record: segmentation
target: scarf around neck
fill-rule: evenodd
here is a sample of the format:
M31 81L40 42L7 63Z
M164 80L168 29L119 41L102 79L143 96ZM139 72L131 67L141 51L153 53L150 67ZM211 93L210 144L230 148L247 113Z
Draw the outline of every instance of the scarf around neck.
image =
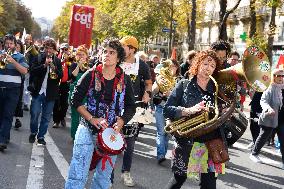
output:
M276 90L275 91L274 95L275 94L273 97L276 102L279 102L279 109L281 108L283 104L282 103L283 98L282 93L282 89L284 89L284 84L279 84L273 83L271 84L272 90Z

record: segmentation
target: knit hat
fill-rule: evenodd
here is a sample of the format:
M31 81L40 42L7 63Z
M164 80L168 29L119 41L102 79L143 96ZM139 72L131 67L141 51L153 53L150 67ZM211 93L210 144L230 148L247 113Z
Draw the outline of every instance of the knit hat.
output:
M132 36L127 36L123 37L120 41L120 43L123 45L127 45L128 46L129 45L137 49L138 49L138 42L136 38Z

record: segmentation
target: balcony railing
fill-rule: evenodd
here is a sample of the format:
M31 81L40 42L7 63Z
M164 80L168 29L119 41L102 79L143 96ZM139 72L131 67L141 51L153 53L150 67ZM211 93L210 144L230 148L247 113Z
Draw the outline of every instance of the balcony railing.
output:
M234 19L234 14L239 19L249 18L250 16L250 7L248 6L238 7L232 14L230 14L228 19ZM271 8L264 6L256 10L256 15L258 16L262 16L269 15L271 11ZM218 21L219 19L219 11L217 12L214 11L213 13L211 10L211 13L210 11L205 19L205 21ZM283 6L280 11L281 14L281 10L284 15L284 6Z

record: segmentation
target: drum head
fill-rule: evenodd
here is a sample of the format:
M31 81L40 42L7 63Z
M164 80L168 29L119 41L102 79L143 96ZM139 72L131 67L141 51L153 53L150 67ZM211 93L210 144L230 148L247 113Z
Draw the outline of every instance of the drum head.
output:
M106 128L102 133L102 138L105 145L109 148L116 151L116 150L120 150L122 149L124 145L124 141L122 135L120 133L116 133L113 128Z

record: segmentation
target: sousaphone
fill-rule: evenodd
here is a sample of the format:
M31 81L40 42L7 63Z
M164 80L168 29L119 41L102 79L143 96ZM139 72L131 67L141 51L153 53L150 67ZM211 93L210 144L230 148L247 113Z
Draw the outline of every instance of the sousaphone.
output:
M36 48L35 45L30 45L28 49L26 49L25 54L29 53L30 52L33 56L37 56L39 53Z
M216 85L215 102L215 116L211 119L206 118L203 114L207 114L205 112L194 116L196 117L184 117L179 120L174 121L167 124L165 128L165 132L181 137L198 137L202 135L206 134L214 130L224 124L232 115L235 111L236 98L237 90L237 81L243 80L247 82L253 89L257 91L262 92L268 87L270 82L271 68L267 57L263 50L258 47L254 46L249 46L245 51L243 56L242 63L237 64L229 68L219 71L217 75L213 77L216 79L215 87ZM223 113L221 110L225 108L227 110ZM216 115L220 112L217 118ZM244 130L239 131L244 133ZM217 97L218 99L218 106L217 103ZM241 132L240 136L243 134ZM210 79L214 80L213 78Z
M250 46L244 51L243 56L242 62L235 65L226 69L221 70L217 77L217 81L219 85L231 83L237 83L233 81L239 81L241 80L247 82L250 86L252 88L256 91L261 92L265 91L268 86L269 86L271 78L271 68L269 60L267 56L263 50L256 46ZM236 91L232 85L225 87L225 93L229 93L235 91Z

